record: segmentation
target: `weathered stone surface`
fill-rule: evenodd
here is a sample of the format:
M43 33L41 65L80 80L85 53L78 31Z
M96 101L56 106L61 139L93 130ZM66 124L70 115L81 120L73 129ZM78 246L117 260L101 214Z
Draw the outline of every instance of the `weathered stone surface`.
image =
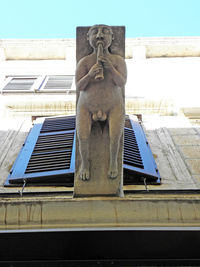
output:
M179 148L185 158L199 158L200 160L200 145L194 145L192 146L179 146Z
M28 132L29 131L31 126L31 122L29 121L25 121L21 118L22 119L18 118L18 120L14 119L8 120L10 119L1 119L0 134L1 139L0 142L0 187L3 186L3 185L5 181L20 150L23 144ZM7 126L6 123L9 125L7 130Z
M75 196L83 196L88 195L86 196L101 195L113 195L113 196L122 194L121 188L123 183L122 176L123 169L122 166L122 158L118 156L118 167L119 165L118 171L120 172L121 178L115 179L109 179L107 172L109 165L109 136L108 129L106 129L101 136L97 132L100 130L98 125L95 125L91 134L90 145L89 152L90 150L90 174L91 176L90 181L84 181L77 177L76 178L74 192ZM123 138L121 138L119 156L122 152L123 142ZM79 156L76 160L76 165L79 166L81 165L80 158Z
M77 27L76 38L76 58L77 62L82 58L87 55L93 52L92 48L89 43L87 39L87 34L90 27ZM123 26L112 26L113 36L114 34L114 40L112 40L112 44L110 47L110 52L113 54L117 54L124 58L125 56L125 27Z
M124 27L116 27L112 28L105 25L95 25L90 28L86 27L79 27L77 30L77 60L78 62L76 72L77 104L76 129L77 130L76 153L76 164L75 181L74 196L86 196L107 195L122 196L122 173L123 134L125 115L124 92L124 88L126 81L126 65L124 59Z
M175 176L175 180L182 182L184 181L187 182L192 182L191 179L191 175L188 170L185 163L172 139L171 135L169 133L167 128L162 128L156 130L157 135L161 142L162 153L163 151L166 157L165 161L162 161L162 164L166 164L166 162L168 163L174 176ZM165 175L169 179L173 177L166 173Z
M196 133L196 131L192 128L187 127L189 128L169 128L169 131L171 135L195 135Z
M188 165L191 170L192 174L196 175L200 174L200 159L186 159L186 161Z
M0 230L19 229L66 228L73 228L114 227L143 227L192 226L200 226L200 202L199 195L162 195L142 195L122 199L120 198L102 198L67 199L63 197L59 197L59 199L43 197L44 198L12 198L14 199L5 198L1 200L0 209Z
M173 139L177 145L200 145L200 136L198 135L182 135L184 136L179 135L177 136L173 136Z
M199 186L200 184L200 174L198 175L193 175L194 180L198 183Z

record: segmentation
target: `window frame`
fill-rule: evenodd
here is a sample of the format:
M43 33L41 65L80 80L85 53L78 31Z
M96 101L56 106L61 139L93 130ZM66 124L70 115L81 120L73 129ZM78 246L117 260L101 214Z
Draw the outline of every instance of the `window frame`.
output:
M45 76L41 75L11 75L7 76L3 84L0 89L1 93L1 94L8 93L35 93L39 88L43 82ZM14 79L35 79L35 80L30 88L26 90L21 90L17 89L13 90L9 90L3 89Z
M67 93L67 94L73 91L74 93L76 92L75 83L75 76L73 75L46 75L43 82L40 87L38 91L40 93ZM63 76L67 76L72 77L72 83L70 89L58 89L60 88L56 89L57 88L51 89L45 89L45 87L49 80L51 76L58 76L62 77Z

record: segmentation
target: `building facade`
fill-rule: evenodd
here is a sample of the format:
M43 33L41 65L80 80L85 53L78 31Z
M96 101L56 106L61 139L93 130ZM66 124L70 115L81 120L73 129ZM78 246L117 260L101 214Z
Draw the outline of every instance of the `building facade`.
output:
M75 115L76 100L74 76L76 64L75 55L75 40L64 39L60 40L0 40L0 82L1 86L0 105L1 116L0 136L0 229L2 238L5 242L2 251L1 259L7 264L30 264L34 267L37 261L48 266L59 266L58 264L100 264L113 264L117 266L149 265L163 265L164 260L170 264L195 264L199 263L198 248L200 229L200 127L200 108L198 94L200 83L198 76L198 68L200 61L200 38L142 38L126 40L126 60L128 71L128 79L126 89L126 113L142 125L149 145L161 177L161 183L153 184L147 182L124 185L124 198L103 197L83 198L73 198L73 186L43 184L6 186L6 181L32 127L32 123L38 124L41 119L57 116ZM43 254L40 250L45 247ZM57 241L51 243L52 238ZM51 256L47 253L49 248Z

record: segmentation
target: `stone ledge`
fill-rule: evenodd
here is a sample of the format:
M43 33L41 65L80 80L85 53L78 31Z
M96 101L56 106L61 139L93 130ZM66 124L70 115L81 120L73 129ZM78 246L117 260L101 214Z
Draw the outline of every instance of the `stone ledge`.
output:
M157 197L129 198L84 198L76 199L60 197L43 198L5 199L1 200L0 205L0 229L22 229L65 228L69 228L120 227L200 227L200 197L196 195L190 196L165 196L165 199Z
M147 58L156 57L181 57L196 56L200 56L200 37L194 37L156 37L130 38L126 38L126 58L142 58L149 57ZM10 60L27 59L68 59L68 57L71 57L71 51L74 55L75 49L75 39L68 39L62 38L64 39L0 39L0 48L5 48L5 58ZM71 49L74 49L73 53Z

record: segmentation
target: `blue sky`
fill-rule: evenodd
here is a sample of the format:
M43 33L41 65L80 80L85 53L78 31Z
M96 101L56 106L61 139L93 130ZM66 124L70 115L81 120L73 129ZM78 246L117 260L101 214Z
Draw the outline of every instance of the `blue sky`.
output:
M0 19L0 38L75 38L76 30L76 26L88 26L101 23L111 25L122 25L126 26L126 37L143 37L166 36L200 36L200 0L121 0L84 0L0 0L0 6L1 10Z

